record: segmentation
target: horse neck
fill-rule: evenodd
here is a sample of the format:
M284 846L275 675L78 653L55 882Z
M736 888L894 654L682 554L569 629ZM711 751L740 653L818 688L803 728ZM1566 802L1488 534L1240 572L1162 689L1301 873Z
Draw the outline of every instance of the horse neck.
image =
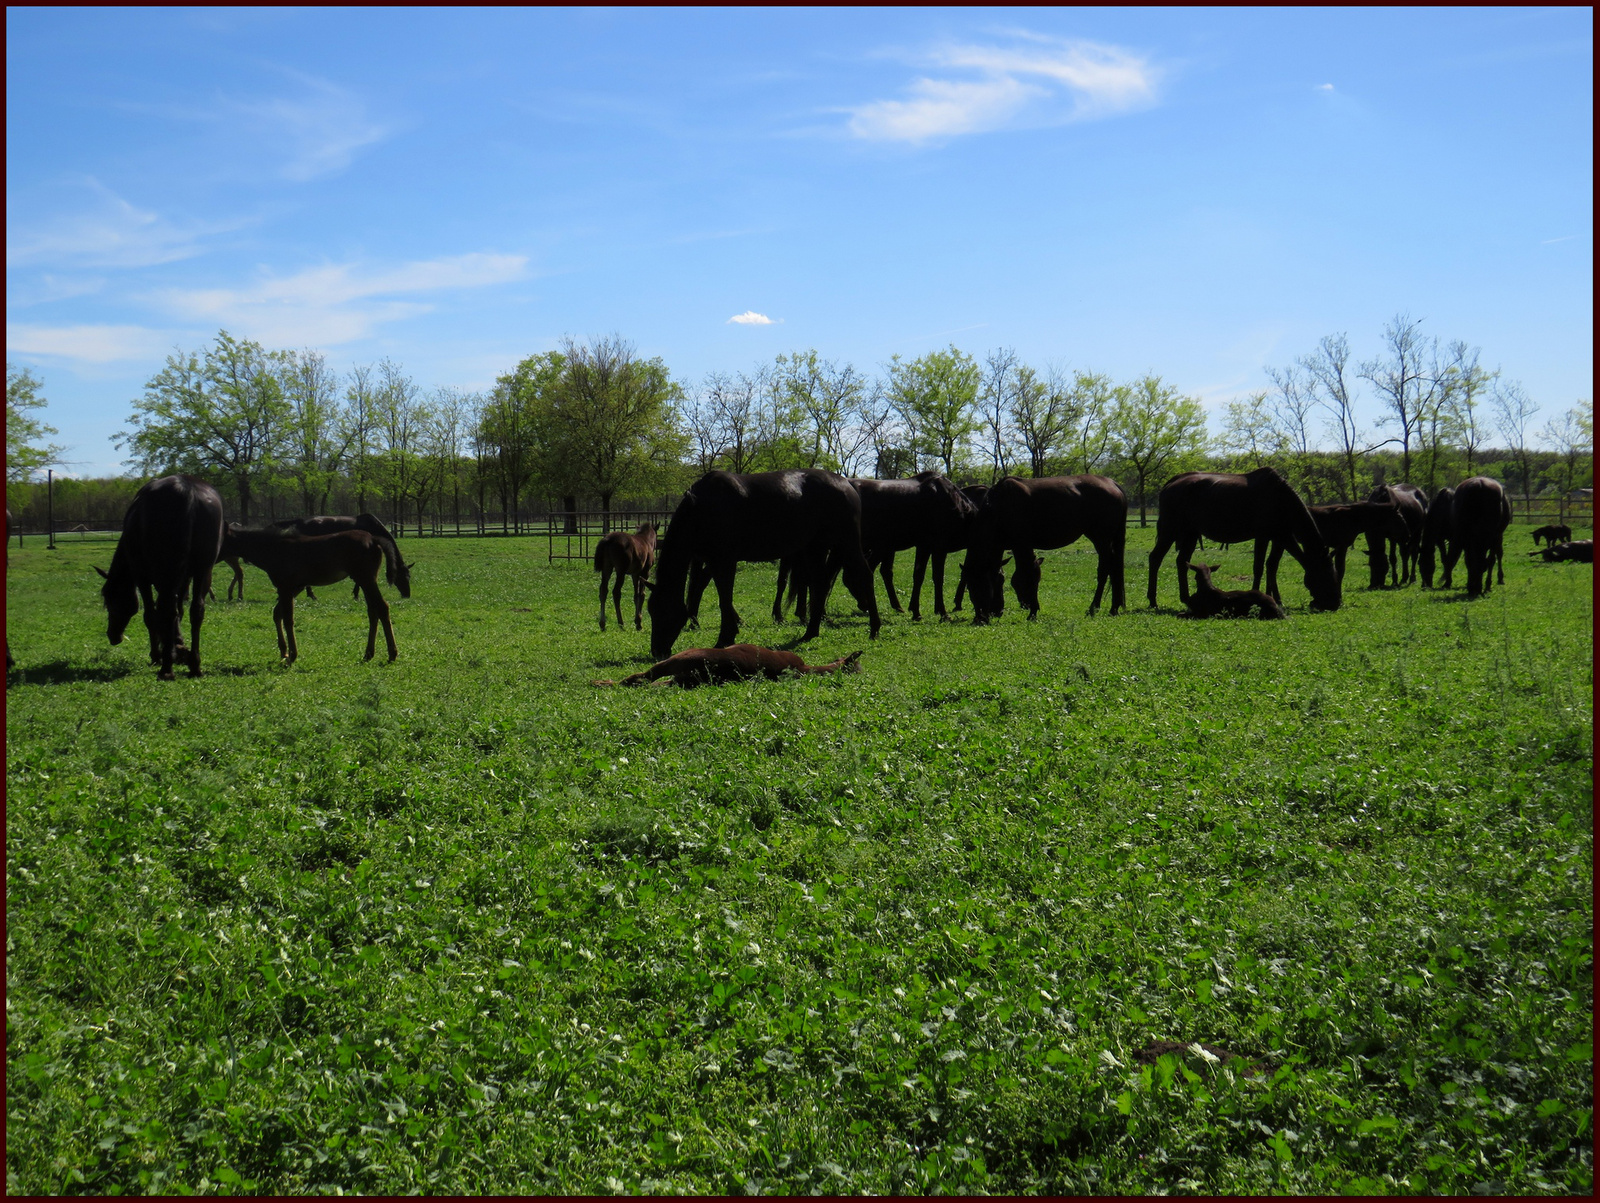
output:
M688 552L678 553L674 544L662 543L656 551L655 560L656 580L655 589L667 591L669 595L682 599L686 590L691 558Z

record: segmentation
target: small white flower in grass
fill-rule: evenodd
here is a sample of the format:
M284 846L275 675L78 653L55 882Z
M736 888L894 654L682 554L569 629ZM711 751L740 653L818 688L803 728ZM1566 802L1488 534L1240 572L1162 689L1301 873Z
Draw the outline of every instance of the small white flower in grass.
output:
M745 952L751 956L759 956L761 951L759 943L752 941L745 946Z
M1099 1057L1100 1061L1112 1068L1119 1068L1123 1065L1110 1050L1101 1050Z
M1220 1063L1221 1058L1211 1053L1196 1042L1188 1046L1188 1050L1196 1055L1208 1064L1216 1064Z

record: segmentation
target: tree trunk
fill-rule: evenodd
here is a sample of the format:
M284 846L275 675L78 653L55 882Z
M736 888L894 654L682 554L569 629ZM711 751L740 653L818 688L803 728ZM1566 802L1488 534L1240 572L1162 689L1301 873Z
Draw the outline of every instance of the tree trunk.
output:
M564 511L564 530L566 534L578 534L578 525L576 497L571 495L563 496L562 502Z

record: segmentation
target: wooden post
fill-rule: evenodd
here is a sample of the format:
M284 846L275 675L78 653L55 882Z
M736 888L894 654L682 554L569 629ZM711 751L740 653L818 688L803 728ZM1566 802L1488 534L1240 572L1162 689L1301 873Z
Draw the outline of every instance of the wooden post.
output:
M53 514L53 470L47 468L47 549L55 550Z

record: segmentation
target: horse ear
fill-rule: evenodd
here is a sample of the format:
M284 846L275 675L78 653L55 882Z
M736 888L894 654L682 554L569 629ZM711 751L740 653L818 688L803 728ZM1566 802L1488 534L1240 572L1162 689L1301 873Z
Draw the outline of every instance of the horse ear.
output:
M1221 571L1222 566L1219 564L1212 565L1208 565L1209 570L1213 572L1217 572Z
M406 563L402 566L409 572L415 565L415 561L410 563Z
M97 565L93 565L94 569L103 579L109 580L109 576L108 572Z

